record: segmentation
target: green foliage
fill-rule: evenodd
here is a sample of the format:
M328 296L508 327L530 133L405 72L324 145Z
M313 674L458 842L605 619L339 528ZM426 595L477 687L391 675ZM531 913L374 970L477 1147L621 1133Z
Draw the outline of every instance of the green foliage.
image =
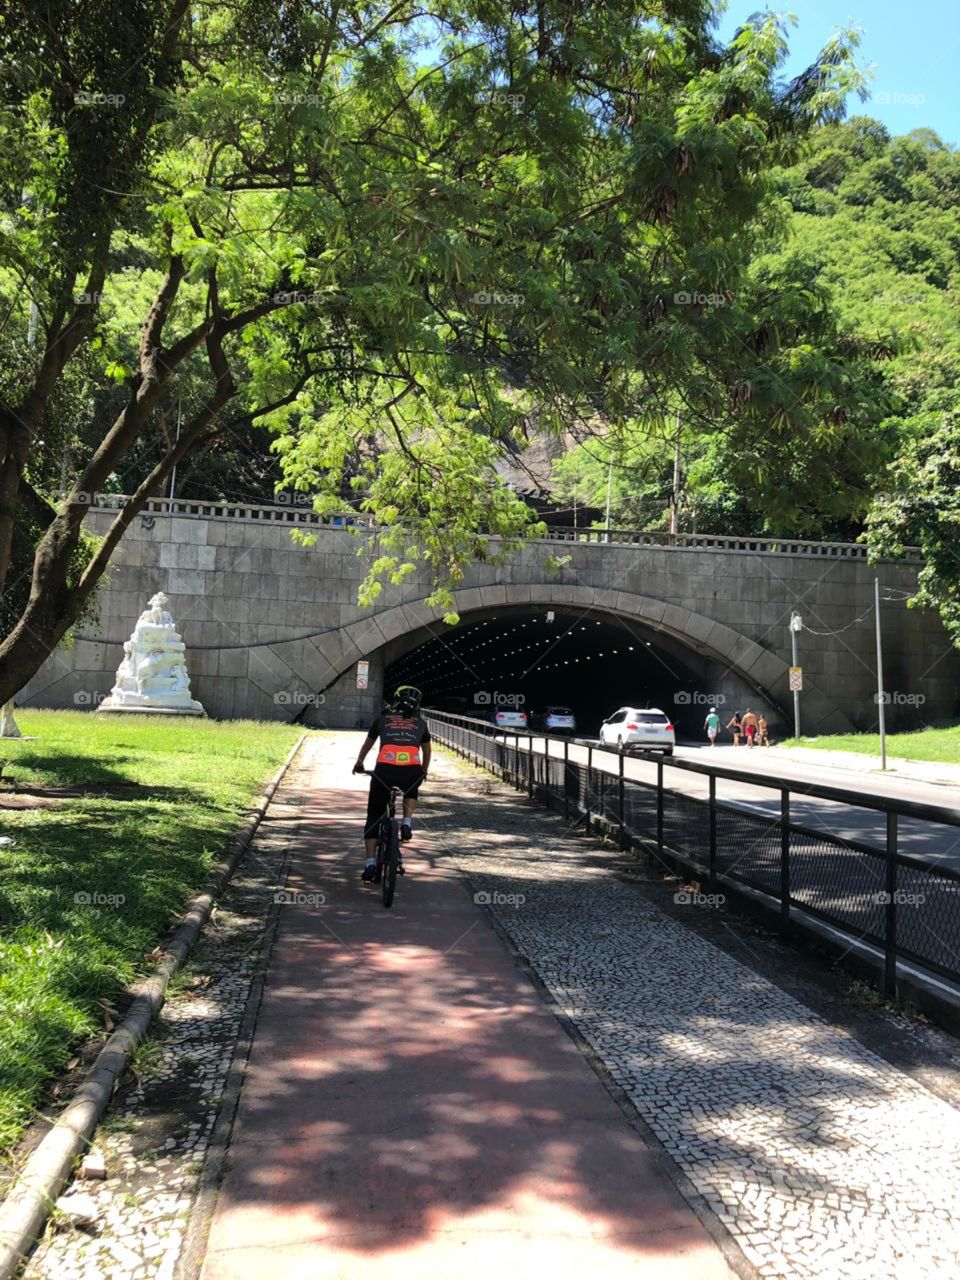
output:
M872 555L897 555L907 547L919 547L926 561L918 576L918 593L909 603L938 609L947 631L960 648L960 411L946 414L917 415L908 421L913 434L899 458L889 471L887 490L877 496L868 521L867 538Z
M867 525L874 547L949 542L944 523L951 504L949 466L930 477L938 449L919 443L948 427L960 384L960 315L957 304L960 255L960 157L928 129L893 139L879 122L857 116L845 123L828 123L813 131L802 159L774 175L782 229L761 246L737 291L710 301L716 322L743 335L743 380L751 399L732 414L722 399L696 413L688 382L656 418L631 420L602 446L588 441L556 466L559 493L599 507L605 502L608 459L613 457L612 507L615 521L666 528L673 485L674 412L682 407L680 528L721 533L857 538ZM939 516L924 538L911 504L912 533L893 534L893 515L920 479L935 486ZM948 560L927 575L926 603L946 598ZM891 474L905 493L891 508ZM877 494L882 511L870 513Z
M0 296L14 341L22 341L32 294L47 325L109 244L103 289L82 319L90 332L76 359L85 407L76 452L90 457L151 376L164 385L145 422L113 453L105 487L131 492L170 450L177 420L191 422L226 384L210 342L176 348L204 320L249 316L219 343L235 390L198 442L200 468L181 467L180 482L226 489L242 475L267 483L271 462L236 465L275 432L280 483L314 496L322 511L349 499L382 526L380 555L362 599L395 585L423 558L435 569L435 602L445 609L471 555L504 553L538 528L493 469L503 452L529 435L611 422L647 430L679 387L695 418L717 410L750 441L768 432L807 432L813 457L825 423L859 380L829 339L809 354L807 311L824 328L821 300L801 288L771 357L774 320L749 293L748 265L775 240L785 211L772 197L772 176L817 121L836 118L849 91L863 86L851 58L855 35L839 35L804 76L784 87L785 26L768 15L747 23L726 48L715 41L711 11L697 0L673 0L644 9L620 0L581 12L546 3L537 24L506 3L332 9L249 1L194 9L178 29L172 3L124 8L109 33L85 12L60 4L49 21L76 58L49 65L24 88L47 29L30 17L5 46L28 70L6 80L3 124L20 139L2 148L3 231L0 240ZM171 301L158 369L147 368L140 347L156 292L173 264L185 274ZM723 309L675 303L681 291L722 296ZM76 92L125 96L121 112L107 102L79 109ZM503 539L495 553L477 535L484 530ZM80 191L78 174L85 163L92 192ZM44 446L53 470L64 451ZM104 123L98 144L88 126Z

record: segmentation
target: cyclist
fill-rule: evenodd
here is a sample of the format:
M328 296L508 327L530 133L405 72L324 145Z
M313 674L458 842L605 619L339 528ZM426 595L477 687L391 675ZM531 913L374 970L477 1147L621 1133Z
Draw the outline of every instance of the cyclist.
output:
M411 686L403 685L396 689L392 703L370 726L354 767L354 773L362 773L366 756L379 738L380 745L371 782L364 833L366 861L362 876L363 881L374 881L378 825L388 808L391 787L399 788L403 797L403 811L400 839L408 842L412 837L412 821L420 786L426 779L431 756L430 736L426 722L420 714L421 691Z

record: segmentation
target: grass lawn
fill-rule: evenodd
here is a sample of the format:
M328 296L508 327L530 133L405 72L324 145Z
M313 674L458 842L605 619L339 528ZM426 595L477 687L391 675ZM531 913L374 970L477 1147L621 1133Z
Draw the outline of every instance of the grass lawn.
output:
M887 735L887 756L913 760L943 763L960 764L960 725L946 728L930 728L913 732ZM812 740L787 739L782 745L792 747L802 747L814 750L839 750L869 754L880 758L880 739L878 734L847 734L825 736Z
M190 893L198 888L263 785L280 765L301 730L285 724L201 720L26 710L16 712L23 734L38 735L34 741L0 740L4 784L15 781L19 797L0 787L0 835L14 837L15 846L0 846L0 1149L9 1150L40 1099L44 1083L63 1069L77 1043L103 1028L103 1011L96 1001L111 999L144 968L144 957L165 933Z

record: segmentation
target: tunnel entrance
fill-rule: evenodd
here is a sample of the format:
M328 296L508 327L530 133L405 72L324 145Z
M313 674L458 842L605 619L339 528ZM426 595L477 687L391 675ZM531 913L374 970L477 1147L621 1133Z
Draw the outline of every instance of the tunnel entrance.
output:
M531 716L549 705L569 707L576 717L578 735L595 737L602 721L621 706L660 707L673 720L680 738L700 739L705 710L711 695L708 659L651 627L617 614L585 612L575 606L530 605L491 609L467 615L455 629L438 624L391 642L385 654L385 691L407 682L423 690L425 706L466 715L482 715L493 707L520 706Z

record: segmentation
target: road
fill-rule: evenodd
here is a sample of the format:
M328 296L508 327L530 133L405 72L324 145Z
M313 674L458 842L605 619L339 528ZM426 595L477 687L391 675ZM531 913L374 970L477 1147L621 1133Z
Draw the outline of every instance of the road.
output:
M681 745L676 748L674 759L713 764L742 773L744 782L717 779L717 799L769 817L779 816L779 792L750 783L751 773L774 774L802 792L804 785L830 786L865 794L944 807L954 807L955 795L941 786L914 781L879 778L872 774L828 772L821 766L782 760L759 748L720 747L713 749ZM880 848L885 846L886 816L879 812L791 792L791 818L797 823ZM902 817L899 823L899 848L902 853L936 859L960 871L960 828ZM665 766L665 780L672 789L698 799L707 799L709 786L707 776ZM656 783L656 764L627 757L624 776L643 782ZM612 774L618 773L617 753L593 749L593 767ZM570 743L569 758L585 765L588 755L587 740L579 739ZM532 748L543 755L547 739L533 736ZM562 747L553 739L550 755L562 755Z

